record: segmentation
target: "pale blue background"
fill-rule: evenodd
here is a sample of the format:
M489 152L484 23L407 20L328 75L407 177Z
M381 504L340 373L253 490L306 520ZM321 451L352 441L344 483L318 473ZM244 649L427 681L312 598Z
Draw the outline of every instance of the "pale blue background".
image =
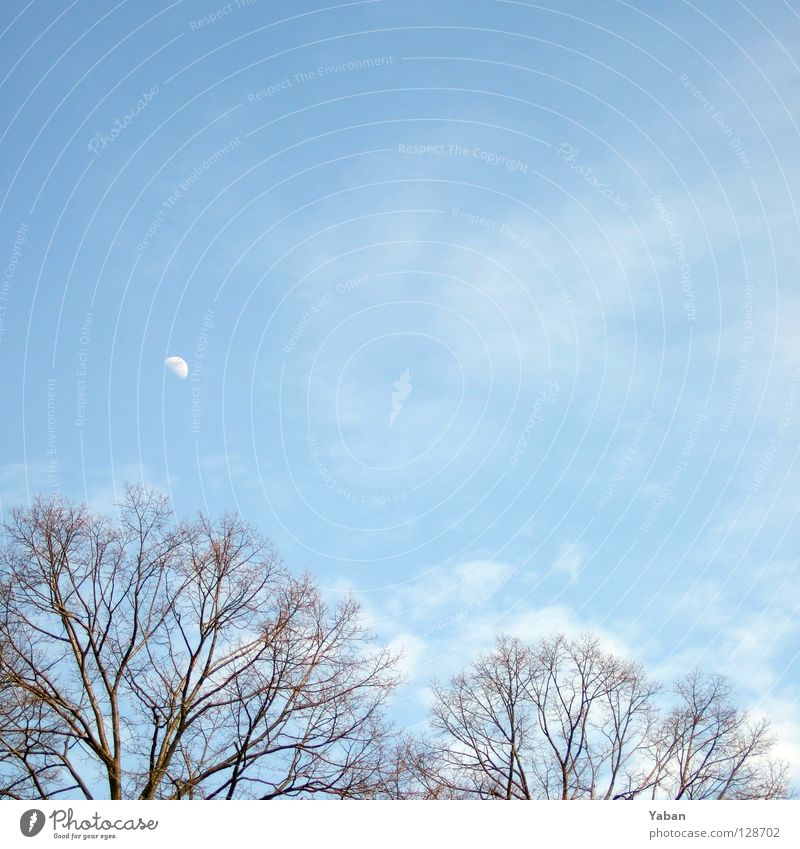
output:
M423 718L429 679L458 669L502 630L526 637L587 627L667 680L694 665L730 674L748 706L773 716L784 754L800 763L797 526L800 347L797 334L800 20L795 2L364 2L325 7L305 2L243 4L202 28L196 21L224 7L220 2L5 2L0 12L1 150L0 211L2 415L0 510L52 489L109 510L123 480L145 480L169 490L178 512L238 510L275 539L291 568L310 568L331 596L352 587L378 636L404 649L409 682L394 710L405 723ZM159 91L104 150L89 149L94 134L107 135L154 85ZM393 383L409 369L412 390L391 425ZM402 154L401 145L459 146L466 154ZM186 358L191 376L183 383L162 367L168 354ZM320 75L318 68L375 59L363 67ZM481 159L478 150L519 163L510 169ZM201 170L169 208L164 203L197 168ZM29 234L16 259L14 234L23 222ZM137 249L161 210L163 220L142 250ZM273 96L247 97L282 83Z

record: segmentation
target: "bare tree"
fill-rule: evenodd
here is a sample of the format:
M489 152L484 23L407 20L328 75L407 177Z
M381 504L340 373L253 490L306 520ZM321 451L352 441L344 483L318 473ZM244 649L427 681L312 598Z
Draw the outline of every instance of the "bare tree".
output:
M777 798L787 795L786 765L770 757L772 742L767 721L751 722L746 713L734 706L730 689L723 679L692 674L675 686L672 705L665 713L659 706L660 687L647 678L640 666L604 652L595 638L585 635L573 640L558 635L530 647L512 638L499 638L494 649L444 685L435 685L431 719L434 735L407 750L405 796L512 799L631 799L641 796L656 798Z
M770 733L768 720L751 721L746 711L735 706L730 685L721 676L705 676L694 671L675 684L674 691L676 702L667 713L654 736L651 748L649 787L651 797L659 794L676 799L771 799L786 797L788 768L786 764L769 756L775 742Z
M655 719L653 700L659 687L649 681L639 665L616 658L602 650L596 638L584 635L574 640L559 636L541 642L537 648L530 678L530 694L535 707L539 729L548 747L552 765L542 786L546 796L565 799L584 798L612 798L618 792L620 780L635 781L637 757L646 744ZM555 783L549 780L554 773Z
M31 789L38 795L42 795L44 786L53 778L54 767L48 762L47 751L41 740L46 738L46 720L35 701L13 686L12 676L7 672L5 664L0 659L0 775L4 776L0 782L2 795L8 798L26 798ZM10 658L5 642L0 635L0 657L7 662Z
M293 577L282 566L273 548L240 520L226 516L217 526L204 518L175 526L164 498L143 487L129 487L117 523L57 499L41 500L13 514L0 558L0 795L19 798L72 796L122 798L269 798L318 794L344 798L373 795L384 782L390 734L381 710L397 681L394 655L371 646L352 598L329 608L309 577Z
M536 742L533 735L530 702L526 696L531 663L531 651L517 641L500 638L494 651L479 658L471 668L453 677L448 686L434 685L433 727L440 732L440 744L434 746L431 768L448 795L459 797L474 795L480 798L532 798L528 772L537 760ZM427 784L431 786L429 774Z

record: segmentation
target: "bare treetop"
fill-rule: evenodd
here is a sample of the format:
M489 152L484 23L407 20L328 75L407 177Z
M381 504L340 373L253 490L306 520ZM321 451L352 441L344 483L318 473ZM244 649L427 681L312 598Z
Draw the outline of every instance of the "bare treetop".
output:
M677 683L669 696L670 708L662 708L661 690L638 665L605 653L594 636L586 635L573 639L555 635L531 647L513 638L499 638L494 648L445 684L435 685L432 712L433 736L406 744L405 794L426 798L552 799L631 799L635 798L714 799L778 798L787 795L787 766L771 757L772 741L767 720L755 722L734 705L730 689L723 679L693 673Z
M225 517L216 526L204 517L174 526L165 499L143 487L129 487L116 523L59 500L37 500L29 510L16 511L6 533L9 541L2 554L1 672L3 693L2 745L6 796L106 795L112 798L272 798L283 795L323 794L343 797L369 794L381 782L382 746L389 732L381 710L396 681L395 658L384 650L370 648L353 599L329 608L308 576L294 577L284 569L272 546L237 518Z
M235 516L175 523L165 497L145 487L128 487L115 521L56 498L36 500L29 509L14 511L0 555L0 798L270 799L287 796L355 798L500 799L767 799L787 797L787 766L775 758L768 720L751 720L723 678L692 672L666 690L650 679L641 666L605 651L594 636L553 636L531 645L507 636L446 683L434 683L428 735L398 738L383 714L397 683L396 656L372 643L352 597L329 606L309 575L294 576L282 564L272 544Z

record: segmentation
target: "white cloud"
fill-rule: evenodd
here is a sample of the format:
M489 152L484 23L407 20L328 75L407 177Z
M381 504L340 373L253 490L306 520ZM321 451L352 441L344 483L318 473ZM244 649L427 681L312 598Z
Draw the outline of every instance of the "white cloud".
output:
M585 554L582 546L572 543L559 545L557 556L551 567L556 571L561 572L567 575L571 582L577 581L585 559Z
M396 635L388 644L389 650L400 654L399 670L405 676L406 680L411 681L417 676L421 661L425 654L428 647L426 641L414 634L407 632L403 632Z

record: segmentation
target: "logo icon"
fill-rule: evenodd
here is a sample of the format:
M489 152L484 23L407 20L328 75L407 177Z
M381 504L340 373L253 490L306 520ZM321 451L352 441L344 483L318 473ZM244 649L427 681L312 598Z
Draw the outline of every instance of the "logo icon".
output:
M399 379L393 382L393 389L391 401L391 410L389 424L393 425L404 403L410 395L412 390L411 377L411 372L407 369L400 374Z
M33 837L39 834L42 830L45 824L46 819L45 815L41 810L35 809L30 809L22 814L20 821L20 829L22 834L27 837Z

